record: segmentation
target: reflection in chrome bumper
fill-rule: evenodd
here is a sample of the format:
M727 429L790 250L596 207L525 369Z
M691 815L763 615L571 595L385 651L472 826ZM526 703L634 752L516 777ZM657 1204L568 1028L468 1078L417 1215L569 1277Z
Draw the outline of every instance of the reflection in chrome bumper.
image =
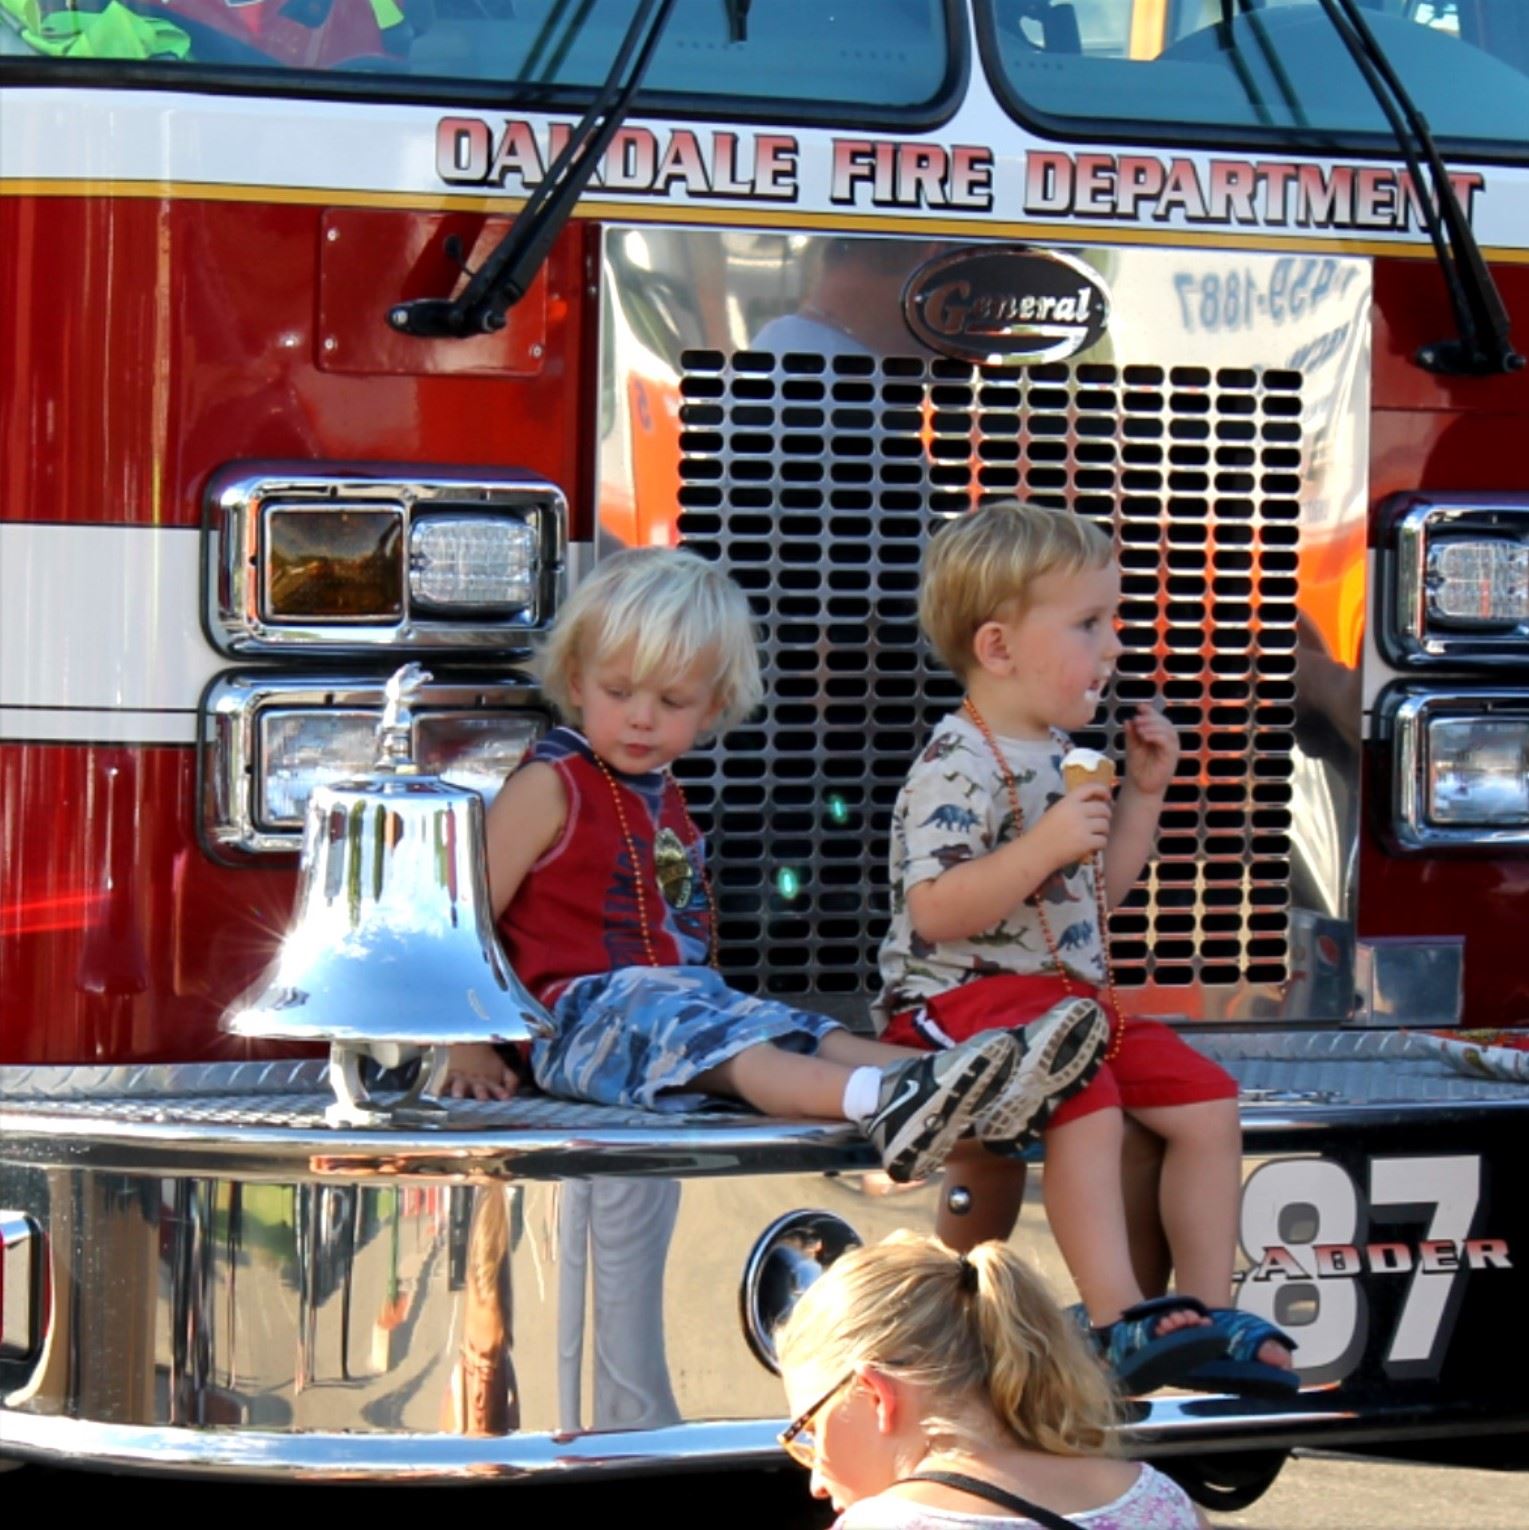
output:
M391 1481L416 1484L525 1479L545 1481L778 1465L784 1460L775 1438L785 1419L700 1421L659 1429L572 1434L528 1433L490 1438L429 1434L370 1436L342 1431L304 1433L106 1424L86 1420L4 1413L3 1450L19 1458L142 1473L339 1482ZM1145 1457L1255 1450L1279 1451L1302 1445L1335 1446L1462 1435L1481 1428L1480 1417L1465 1404L1453 1410L1373 1409L1360 1414L1317 1395L1288 1410L1258 1409L1228 1397L1156 1400L1131 1433L1131 1453Z
M872 1237L931 1217L930 1188L887 1196L846 1128L713 1115L662 1118L539 1100L451 1108L450 1130L377 1133L325 1129L313 1065L279 1066L263 1088L256 1067L153 1071L129 1081L37 1072L13 1080L0 1110L0 1205L31 1217L47 1233L46 1334L34 1354L0 1361L0 1452L148 1469L442 1477L773 1459L783 1401L778 1380L751 1351L739 1299L762 1233L803 1209Z
M142 1470L421 1481L774 1462L784 1403L779 1384L751 1349L740 1297L763 1235L793 1211L820 1214L791 1226L846 1224L868 1242L900 1226L931 1227L935 1187L890 1187L846 1127L723 1115L659 1117L530 1099L495 1105L452 1103L450 1130L360 1134L323 1128L319 1064L118 1070L12 1070L0 1111L0 1206L30 1218L47 1236L44 1342L26 1358L0 1357L0 1454ZM1332 1391L1312 1390L1283 1414L1216 1397L1155 1399L1135 1427L1144 1453L1241 1448L1460 1427L1448 1408L1356 1414ZM1314 1126L1451 1110L1457 1101L1356 1100L1344 1083L1388 1038L1346 1037L1343 1057L1269 1062L1273 1036L1223 1038L1245 1083L1294 1084L1314 1068L1312 1097L1252 1104L1245 1120L1258 1151L1293 1141L1310 1151ZM1033 1174L1017 1240L1060 1293L1069 1285L1042 1215ZM1522 1101L1481 1099L1476 1108L1523 1109ZM1391 1059L1385 1076L1406 1080L1408 1063Z

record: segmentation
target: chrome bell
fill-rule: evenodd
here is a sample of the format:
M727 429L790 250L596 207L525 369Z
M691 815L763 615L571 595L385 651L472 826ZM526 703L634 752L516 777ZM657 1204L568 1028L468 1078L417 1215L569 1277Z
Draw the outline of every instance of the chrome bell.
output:
M244 1037L330 1042L329 1079L337 1097L325 1119L335 1126L426 1125L443 1120L445 1109L431 1099L444 1079L448 1045L459 1042L523 1042L551 1033L552 1020L512 972L492 926L484 858L483 805L477 793L420 773L412 756L410 703L431 675L410 663L388 679L375 776L315 788L308 802L296 911L272 967L223 1017L223 1028ZM388 1105L370 1098L361 1067L367 1057L389 1070L420 1058L417 1077L402 1098Z

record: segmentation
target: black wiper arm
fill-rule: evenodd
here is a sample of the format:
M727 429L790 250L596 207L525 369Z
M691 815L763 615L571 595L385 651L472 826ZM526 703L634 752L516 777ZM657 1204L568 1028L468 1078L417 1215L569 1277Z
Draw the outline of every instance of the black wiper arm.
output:
M1229 61L1253 109L1264 126L1273 126L1272 117L1258 93L1250 72L1243 63L1232 32L1234 11L1240 12L1259 48L1265 66L1272 76L1293 123L1300 128L1309 128L1300 100L1282 60L1272 43L1262 17L1263 0L1221 0L1222 26L1230 56Z
M1426 370L1450 375L1486 375L1512 373L1524 367L1525 359L1512 344L1510 317L1461 206L1426 121L1402 83L1354 0L1319 0L1390 125L1407 166L1448 293L1458 336L1420 347L1414 359ZM1425 189L1418 149L1428 166L1433 196Z
M426 338L466 338L504 328L506 312L524 296L630 108L674 9L675 0L641 0L604 84L504 237L455 298L424 298L396 304L388 311L387 322L399 332Z

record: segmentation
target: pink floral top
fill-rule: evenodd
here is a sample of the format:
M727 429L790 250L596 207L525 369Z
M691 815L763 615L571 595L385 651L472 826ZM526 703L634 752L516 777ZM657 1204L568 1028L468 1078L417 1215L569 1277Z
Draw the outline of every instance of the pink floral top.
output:
M1200 1530L1204 1523L1190 1499L1177 1484L1147 1464L1143 1464L1136 1480L1124 1494L1106 1505L1065 1516L1083 1530ZM929 1506L886 1495L857 1502L842 1515L834 1530L1030 1530L1035 1521L1001 1514L973 1514Z

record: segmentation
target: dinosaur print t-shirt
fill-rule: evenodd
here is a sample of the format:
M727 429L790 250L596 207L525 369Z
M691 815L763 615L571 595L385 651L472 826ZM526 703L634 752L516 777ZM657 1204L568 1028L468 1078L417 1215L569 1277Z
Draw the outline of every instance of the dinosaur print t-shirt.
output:
M893 809L890 855L891 923L879 953L883 989L874 1009L879 1030L895 1015L975 979L1005 973L1041 973L1055 971L1034 903L1040 901L1065 966L1079 980L1096 986L1106 980L1092 865L1078 862L1051 874L1034 896L989 929L965 939L932 943L919 938L907 916L907 891L962 862L980 857L1017 836L1005 780L984 738L960 711L939 724L908 776ZM1030 828L1064 793L1060 762L1067 745L1061 734L1053 741L998 740L1017 785L1024 822Z

